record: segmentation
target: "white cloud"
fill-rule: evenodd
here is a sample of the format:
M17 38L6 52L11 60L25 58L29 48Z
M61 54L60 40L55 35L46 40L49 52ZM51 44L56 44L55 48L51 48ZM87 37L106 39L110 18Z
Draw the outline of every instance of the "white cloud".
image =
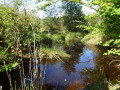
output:
M86 15L95 13L96 11L86 6L83 6L82 9L83 13Z
M42 9L41 11L38 11L36 15L40 18L42 19L46 17L45 13Z
M83 5L82 6L82 10L85 15L92 14L96 12L95 10ZM91 2L93 0L87 1L88 0L83 0L81 1L86 3L86 4Z

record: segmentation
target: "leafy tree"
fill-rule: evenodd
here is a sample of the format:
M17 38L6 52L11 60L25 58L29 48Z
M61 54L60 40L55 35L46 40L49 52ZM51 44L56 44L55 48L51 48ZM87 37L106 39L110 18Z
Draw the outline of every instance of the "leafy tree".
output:
M54 57L52 58L57 59L57 57L60 61L60 57L69 57L68 53L67 55L63 50L59 50L57 49L66 44L68 45L70 41L74 40L75 41L79 40L81 37L82 36L81 33L78 33L74 32L75 26L71 23L75 23L72 21L77 20L81 20L81 18L79 19L79 15L80 17L83 15L81 11L81 6L75 3L71 2L67 3L66 1L65 4L67 4L67 9L61 7L61 9L65 9L66 13L68 13L64 16L60 17L48 17L44 19L41 19L37 17L32 13L28 13L26 9L24 8L19 13L19 8L23 5L25 4L18 0L13 0L12 5L13 6L7 5L0 5L0 36L4 36L5 38L4 37L5 46L1 47L0 49L7 48L9 45L9 47L3 57L1 57L1 60L0 60L2 64L1 68L4 69L6 69L5 68L2 61L5 61L8 67L7 70L11 69L12 65L15 66L19 64L17 62L21 61L19 57L27 58L31 55L34 59L36 52L37 53L36 58L37 57L39 56L37 52L40 52L40 50L43 50L42 56L44 59L46 55L49 57ZM72 11L73 4L75 9L73 10ZM10 62L13 63L11 66ZM14 43L10 43L14 41ZM76 13L78 14L73 14ZM79 14L78 16L76 15Z
M84 14L82 12L82 8L81 4L73 2L74 1L66 1L68 2L65 1L60 2L62 3L62 5L58 5L57 7L57 2L53 3L45 8L45 10L47 17L59 17L60 18L61 17L60 21L61 19L60 23L59 21L61 28L65 26L66 26L66 28L70 31L75 31L78 29L76 27L78 24L79 21L79 24L83 24L85 22L84 18Z
M111 0L92 0L88 5L88 6L93 8L94 5L97 5L99 7L96 11L96 15L91 15L89 16L94 18L92 19L96 19L93 17L97 17L96 16L100 18L101 18L100 23L98 21L98 23L94 25L84 26L84 28L86 28L88 30L97 31L95 32L100 33L106 37L106 39L104 39L103 44L103 46L112 47L112 49L108 51L109 52L104 54L106 55L115 54L120 55L120 52L118 48L119 48L120 44L119 40L120 38L120 33L119 35L120 31L119 29L120 25L120 4L119 6L120 1L118 0L115 1Z

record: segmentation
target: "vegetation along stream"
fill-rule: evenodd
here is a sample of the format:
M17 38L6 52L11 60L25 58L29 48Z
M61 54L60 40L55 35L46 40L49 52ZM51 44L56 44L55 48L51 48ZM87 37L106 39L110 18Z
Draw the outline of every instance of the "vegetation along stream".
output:
M120 88L120 0L0 0L0 90L119 90Z
M103 52L104 50L94 46L94 47L81 44L82 43L76 43L68 47L64 47L65 51L66 51L72 56L68 59L63 60L65 61L56 61L46 60L42 61L33 59L34 58L28 59L23 59L23 67L21 64L20 68L18 68L10 72L11 78L11 85L17 89L22 89L20 88L27 89L35 89L37 90L41 88L41 89L46 90L88 90L94 90L98 88L100 89L107 90L108 90L109 79L114 82L119 78L119 73L118 68L115 68L115 64L112 64L113 67L110 66L108 62L111 61L110 58L103 56ZM9 79L7 75L7 73L0 73L0 83L3 87L3 90L9 90L10 88Z

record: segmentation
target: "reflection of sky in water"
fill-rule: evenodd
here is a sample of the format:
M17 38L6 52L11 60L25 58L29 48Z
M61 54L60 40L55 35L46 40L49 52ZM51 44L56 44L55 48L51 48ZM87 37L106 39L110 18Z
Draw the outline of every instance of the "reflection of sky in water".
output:
M84 68L90 69L91 68L95 69L93 68L95 68L94 61L95 60L90 60L96 58L97 54L93 51L89 49L85 46L83 49L82 53L79 53L78 58L72 58L72 61L71 59L67 61L69 62L57 62L54 64L46 64L46 66L44 64L43 67L42 66L43 70L46 68L45 80L44 83L47 84L56 85L54 86L59 85L59 86L62 85L70 85L68 84L72 83L76 84L76 81L77 82L78 82L77 84L82 84L86 83L83 80L85 79L81 76L80 72L83 71ZM42 64L38 64L37 66L40 70L41 65ZM25 77L26 79L30 79L30 76L29 78L27 74ZM39 69L37 75L39 76L40 71ZM28 83L30 83L30 81L28 80L25 81ZM69 74L66 72L70 72ZM32 67L34 67L33 64ZM71 70L74 69L73 71ZM33 71L35 71L34 69ZM88 61L90 62L87 62ZM88 63L85 63L86 62Z
M79 54L80 58L79 56L79 62L88 62L86 63L80 63L76 65L76 71L80 71L84 68L89 68L87 69L91 68L94 68L95 67L94 64L94 60L92 59L95 59L97 55L98 54L94 53L95 52L91 50L86 47L83 48L83 53L81 53ZM89 62L89 60L90 60L90 61Z
M78 75L76 76L77 73L73 72L69 75L66 74L63 68L62 66L61 68L61 63L57 63L57 64L53 66L49 65L47 71L46 72L46 76L45 83L48 83L54 85L58 84L59 85L68 85L69 83L74 81L78 78L80 78L80 73L78 77ZM63 81L66 79L68 81Z
M45 83L48 83L54 85L66 85L64 84L69 85L70 83L71 82L76 82L74 81L79 80L79 83L83 83L81 84L85 83L80 79L82 79L80 73L77 73L83 71L82 69L85 68L89 68L87 69L96 67L94 65L94 61L90 59L93 59L98 55L95 53L91 50L90 50L86 47L83 48L83 53L80 53L79 56L80 56L79 58L79 62L86 62L90 60L91 60L90 62L86 63L76 63L75 68L76 71L79 71L77 72L73 72L69 73L71 74L69 75L65 72L63 67L61 67L62 62L57 63L53 65L49 64L48 64L47 68L46 73ZM65 83L64 79L68 79L67 80Z

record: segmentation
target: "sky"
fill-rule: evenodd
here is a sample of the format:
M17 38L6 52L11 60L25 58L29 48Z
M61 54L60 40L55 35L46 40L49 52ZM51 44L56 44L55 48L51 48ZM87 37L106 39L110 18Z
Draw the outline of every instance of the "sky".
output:
M44 11L42 10L37 10L37 7L42 6L42 5L47 3L47 2L43 0L43 1L36 4L35 0L26 0L27 2L26 4L25 2L25 7L29 13L31 10L36 10L36 15L40 17L38 18L45 18L46 16ZM85 15L91 14L95 12L95 11L86 6L82 5L82 10ZM9 1L12 1L10 0L0 0L0 3L3 4L4 4L4 2L5 1L5 3L9 3ZM56 5L55 3L56 7L60 7L62 4L60 0ZM63 15L64 11L63 13L59 13L59 16ZM85 2L87 1L83 0L81 1ZM24 7L21 7L21 11L22 9ZM23 1L24 1L25 0L23 0ZM59 10L59 9L58 8L58 10Z

